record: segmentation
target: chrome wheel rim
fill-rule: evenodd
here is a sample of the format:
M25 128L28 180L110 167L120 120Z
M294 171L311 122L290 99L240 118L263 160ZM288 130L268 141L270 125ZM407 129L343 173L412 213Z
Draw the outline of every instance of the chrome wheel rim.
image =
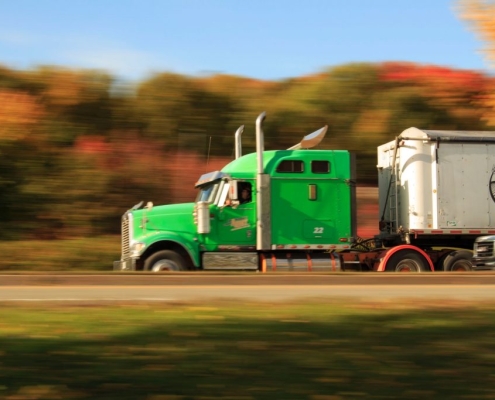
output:
M151 270L154 272L167 271L175 271L179 270L179 266L174 262L170 260L160 260L154 264Z

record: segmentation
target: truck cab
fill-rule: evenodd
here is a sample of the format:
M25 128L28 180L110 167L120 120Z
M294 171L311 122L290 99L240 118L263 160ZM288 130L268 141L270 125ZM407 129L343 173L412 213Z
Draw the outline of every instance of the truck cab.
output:
M485 236L481 236L476 239L474 245L474 249L472 261L473 266L473 270L495 270L495 254L494 249L495 239L495 235L487 235Z
M332 259L326 253L350 247L356 235L354 157L348 151L307 149L319 143L326 132L326 127L306 136L300 143L287 150L264 151L261 123L263 117L257 121L257 152L243 156L236 150L236 158L221 170L202 175L195 184L198 193L194 203L154 207L150 202L143 208L141 204L126 212L122 218L122 259L113 263L116 270L148 270L153 271L203 269L208 270L221 269L262 270L267 264L296 269L300 264L306 269L309 261L317 267L319 258ZM333 268L339 265L338 259L333 259ZM236 141L236 149L241 148Z

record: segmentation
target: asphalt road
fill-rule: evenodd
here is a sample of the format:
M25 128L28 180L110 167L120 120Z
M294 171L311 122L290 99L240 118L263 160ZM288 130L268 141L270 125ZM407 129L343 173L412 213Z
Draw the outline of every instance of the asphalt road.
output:
M23 302L40 301L74 302L83 301L154 301L177 302L216 299L275 301L285 301L321 298L358 300L445 299L475 301L495 301L495 273L379 274L368 273L362 274L343 273L331 274L278 274L259 274L255 273L215 274L195 272L191 273L151 274L145 273L75 274L42 273L38 274L0 274L0 301L19 301Z

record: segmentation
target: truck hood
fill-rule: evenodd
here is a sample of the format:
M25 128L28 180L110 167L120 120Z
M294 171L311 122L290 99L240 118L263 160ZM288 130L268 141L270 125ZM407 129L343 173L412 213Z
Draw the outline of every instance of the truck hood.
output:
M176 204L155 206L150 210L144 209L133 211L133 215L135 224L147 232L160 231L187 232L191 233L196 230L193 217L194 203L184 203L182 204Z

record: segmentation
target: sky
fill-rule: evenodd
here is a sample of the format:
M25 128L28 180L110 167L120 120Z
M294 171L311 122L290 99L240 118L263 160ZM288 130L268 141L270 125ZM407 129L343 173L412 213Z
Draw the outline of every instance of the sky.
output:
M221 73L265 80L279 80L317 73L338 65L355 62L406 61L493 73L480 51L484 45L456 13L454 0L148 0L0 0L0 64L10 68L23 70L45 65L105 70L118 79L139 81L161 72L173 72L186 75L203 76Z

